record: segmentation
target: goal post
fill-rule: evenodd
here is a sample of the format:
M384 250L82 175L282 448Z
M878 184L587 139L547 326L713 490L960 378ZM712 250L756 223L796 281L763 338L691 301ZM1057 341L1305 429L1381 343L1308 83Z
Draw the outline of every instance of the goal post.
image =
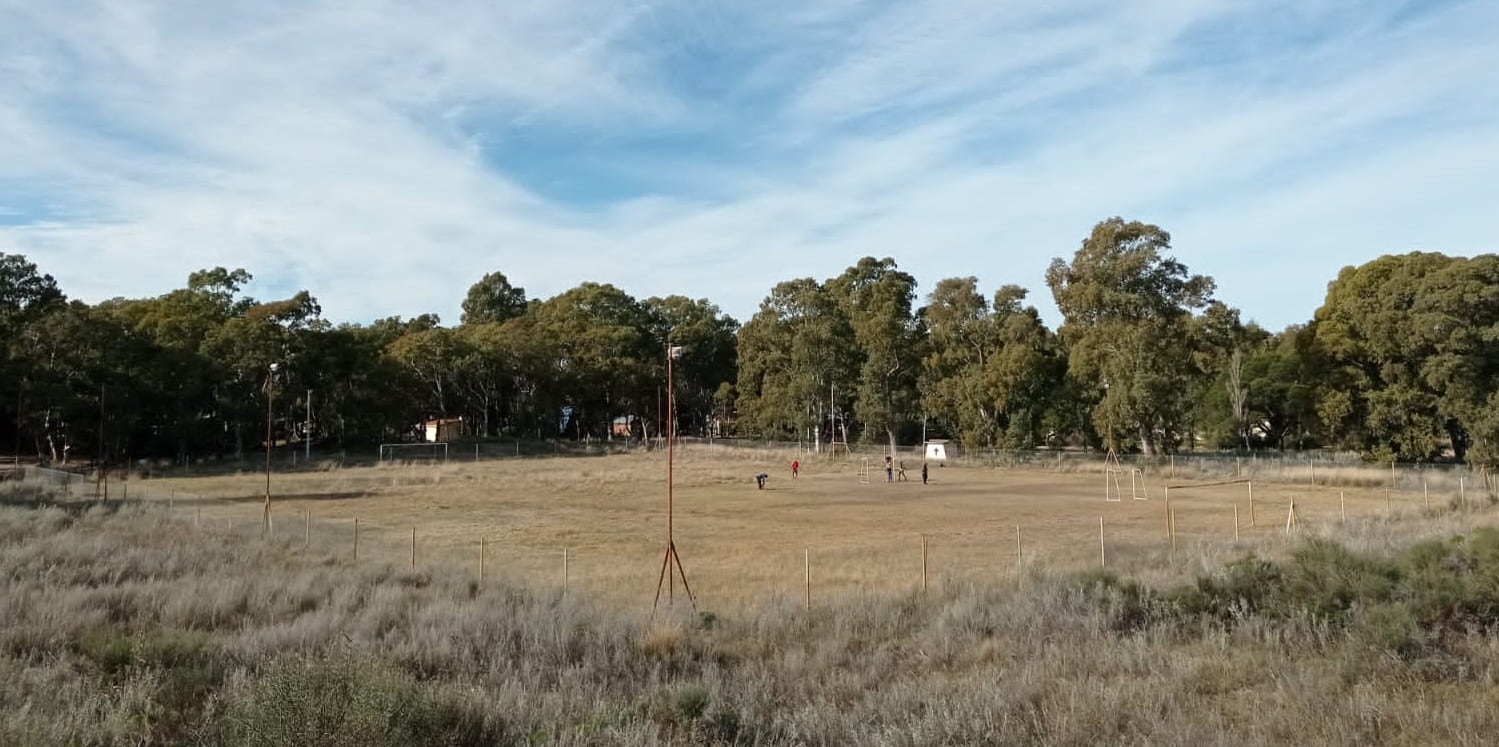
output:
M1129 471L1131 472L1132 498L1135 500L1148 500L1149 496L1143 470L1140 468L1133 468ZM1135 487L1138 485L1138 493Z
M412 461L447 462L449 454L449 444L445 442L423 442L421 443L384 443L379 445L379 461L383 463L389 461Z
M866 457L862 459L859 474L859 484L867 484L870 482L869 463L869 459Z
M1115 502L1122 501L1122 491L1118 475L1124 471L1120 463L1116 452L1111 448L1106 455L1103 465L1103 471L1105 479L1105 490L1104 497L1107 502Z

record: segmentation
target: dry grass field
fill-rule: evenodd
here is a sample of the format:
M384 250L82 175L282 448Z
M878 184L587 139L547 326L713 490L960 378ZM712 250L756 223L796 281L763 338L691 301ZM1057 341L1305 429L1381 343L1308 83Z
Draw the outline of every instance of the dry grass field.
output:
M1273 556L1289 543L1284 524L1294 499L1300 535L1339 536L1342 517L1413 518L1457 501L1457 485L1446 479L1423 490L1405 479L1388 495L1378 469L1323 471L1318 485L1235 481L1148 472L1134 489L1144 500L1133 500L1130 474L1118 474L1123 501L1106 502L1104 473L933 466L929 485L921 485L918 462L906 461L908 481L887 484L876 460L871 460L870 484L859 482L860 460L803 458L802 476L790 479L791 454L697 447L676 454L676 542L701 607L718 611L779 600L801 604L809 569L813 603L841 596L916 590L923 585L923 536L926 548L926 584L932 588L1017 583L1017 527L1024 574L1095 567L1100 563L1099 521L1103 519L1104 564L1147 581L1170 581L1251 552ZM353 556L355 518L359 519L359 560L410 563L414 528L417 565L448 565L477 575L482 537L486 573L541 587L563 586L615 606L649 607L656 587L665 542L666 460L662 453L395 464L279 471L273 475L273 533L303 538L319 550ZM209 530L259 534L264 475L251 472L160 478L131 484L136 494L170 502ZM1174 550L1167 532L1167 494L1177 530ZM754 475L762 470L771 476L764 491L756 489Z
M1149 475L1146 500L1105 500L1102 473L950 467L933 470L933 483L860 484L855 463L810 461L802 478L790 481L786 455L695 448L678 456L678 541L703 614L682 605L647 616L662 551L665 461L659 453L317 469L273 474L275 521L270 539L260 533L262 474L181 475L117 483L104 503L12 481L0 486L0 744L186 744L967 745L1489 744L1499 724L1499 531L1490 530L1499 508L1475 491L1459 506L1455 483L1401 478L1387 500L1378 470L1320 471L1318 485L1255 482L1256 525L1248 526L1248 485L1195 475ZM811 557L812 609L803 609L803 558ZM1108 572L1098 572L1098 517L1104 518ZM1175 551L1165 530L1167 484L1177 526ZM1021 527L1025 571L1017 578L1014 527ZM929 589L921 591L921 536L926 535ZM1292 497L1299 511L1298 532L1283 531ZM486 578L478 578L479 537L487 548ZM774 475L764 492L752 480L760 470ZM1233 507L1244 525L1234 540Z
M1463 510L1382 514L1382 496L1353 502L1365 515L1340 524L1323 504L1307 498L1306 534L1336 533L1343 542L1291 538L1261 527L1236 544L1207 517L1223 513L1209 498L1173 497L1182 531L1174 563L1152 528L1160 502L1110 504L1121 534L1118 564L1139 566L1139 575L1066 570L1064 564L1089 565L1091 539L1039 496L999 501L1004 473L944 469L940 486L860 486L814 465L806 486L762 493L741 487L752 463L720 458L685 467L683 553L713 615L692 615L681 605L652 621L640 608L654 578L655 524L632 513L659 506L658 492L618 478L641 461L613 458L524 464L346 470L306 480L369 496L289 499L269 541L254 529L253 502L212 500L203 507L168 488L171 507L136 504L158 481L132 482L129 502L71 500L31 486L0 485L0 744L412 745L969 745L1475 745L1492 743L1499 717L1499 532L1481 529L1497 515L1487 500ZM518 585L457 566L467 529L506 534L518 543L577 546L586 594L565 594L539 577ZM780 566L758 557L838 533L858 540L841 590L822 580L813 609L803 610ZM1028 517L1037 554L1051 559L1015 585L985 528ZM309 538L296 531L296 504L332 515L386 508L357 562L347 550L349 519L320 519ZM931 561L937 588L915 592L912 531L937 525ZM397 522L425 519L418 528L432 537L414 569L399 548ZM244 492L246 477L172 481L229 497ZM507 478L551 499L481 500ZM1075 483L1071 517L1099 513L1082 476ZM459 517L457 500L423 498L468 483L473 516ZM766 594L792 597L784 603L732 605ZM974 584L961 583L960 558L977 566ZM1033 474L1008 476L1012 485L1047 483ZM1129 576L1178 576L1146 587ZM854 517L825 530L806 523ZM1243 560L1247 550L1264 551L1273 560ZM702 547L710 531L723 553ZM888 557L890 579L872 563Z

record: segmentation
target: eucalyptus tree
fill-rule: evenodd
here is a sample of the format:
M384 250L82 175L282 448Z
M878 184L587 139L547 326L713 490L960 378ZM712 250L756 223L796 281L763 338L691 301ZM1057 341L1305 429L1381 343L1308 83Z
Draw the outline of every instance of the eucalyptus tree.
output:
M825 431L832 438L835 428L846 437L847 419L853 407L860 374L860 356L853 328L843 308L823 284L809 277L778 283L739 333L737 393L740 429L768 437L805 437L820 444Z
M854 409L863 440L870 442L883 437L893 449L898 444L898 436L916 420L919 407L918 379L925 335L913 310L917 283L912 275L899 270L893 259L865 257L825 284L826 291L839 305L852 330L857 354L848 364L857 366L857 385Z
M1054 405L1066 366L1055 336L1046 328L1034 306L1023 306L1026 290L1016 285L1005 285L995 292L992 305L978 292L976 277L939 280L921 313L929 335L921 382L925 410L960 438L966 446L1034 447L1040 440L1042 422Z
M462 325L502 322L522 315L527 311L528 303L524 288L512 286L507 277L501 272L496 271L486 274L470 287L461 305L462 313L460 321Z
M648 298L644 304L651 328L651 338L663 356L668 345L681 346L681 357L674 362L678 427L685 433L705 433L715 405L715 396L725 384L737 379L737 335L740 324L706 299L693 299L678 295Z
M613 285L587 282L535 306L536 332L549 338L556 353L555 376L564 394L565 403L573 407L573 421L577 434L607 435L610 421L616 416L647 411L659 381L664 352L652 337L650 315L639 301Z
M1344 268L1332 283L1313 321L1314 339L1327 364L1327 379L1319 390L1317 408L1327 430L1342 437L1343 444L1377 458L1428 459L1450 452L1458 461L1466 458L1468 450L1476 446L1485 462L1494 459L1496 442L1490 426L1499 372L1499 256L1451 257L1434 252L1383 256L1360 266Z
M1169 255L1170 235L1159 227L1115 217L1098 223L1071 260L1054 259L1047 271L1047 281L1064 320L1058 332L1068 348L1069 374L1084 383L1093 402L1093 421L1111 447L1119 434L1133 434L1145 454L1154 454L1181 438L1192 408L1191 392L1200 372L1193 358L1192 311L1208 305L1215 284L1209 277L1189 274L1186 266Z

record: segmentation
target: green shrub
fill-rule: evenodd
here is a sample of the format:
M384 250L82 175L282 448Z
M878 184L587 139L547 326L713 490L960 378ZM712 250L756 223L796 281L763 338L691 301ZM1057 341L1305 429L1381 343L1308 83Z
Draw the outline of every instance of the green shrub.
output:
M252 682L249 695L230 704L211 741L241 745L277 745L298 744L343 745L424 744L464 745L495 744L507 742L503 725L493 723L463 704L435 697L409 677L375 660L348 659L326 662L284 659L272 663Z
M1155 595L1138 581L1123 579L1111 570L1094 569L1073 576L1068 584L1087 601L1104 613L1106 629L1118 632L1131 632L1140 630L1152 624L1157 618Z

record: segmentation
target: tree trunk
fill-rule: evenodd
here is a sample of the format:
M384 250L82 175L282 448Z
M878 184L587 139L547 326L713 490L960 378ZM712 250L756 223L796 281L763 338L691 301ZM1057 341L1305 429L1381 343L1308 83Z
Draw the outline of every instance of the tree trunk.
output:
M1157 452L1153 431L1147 426L1141 425L1138 429L1138 434L1140 441L1143 456L1155 456Z

